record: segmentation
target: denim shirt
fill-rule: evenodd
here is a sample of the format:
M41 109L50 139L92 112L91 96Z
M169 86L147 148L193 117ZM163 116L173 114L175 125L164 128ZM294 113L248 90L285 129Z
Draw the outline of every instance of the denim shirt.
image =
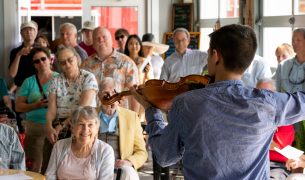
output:
M190 91L179 96L174 100L172 108L169 114L169 124L166 126L162 118L162 114L160 110L151 107L146 110L146 118L148 122L146 130L149 134L149 142L158 162L163 166L168 166L173 164L182 159L183 163L185 180L190 180L217 179L222 180L255 179L259 180L264 179L269 179L269 146L274 132L278 126L292 124L305 118L305 94L301 92L292 94L272 92L267 90L261 90L244 86L241 80L233 80L229 81L223 81L209 84L206 88Z

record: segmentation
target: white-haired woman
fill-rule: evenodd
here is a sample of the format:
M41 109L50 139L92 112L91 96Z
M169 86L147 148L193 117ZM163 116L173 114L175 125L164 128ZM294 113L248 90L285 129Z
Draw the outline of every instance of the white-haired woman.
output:
M114 153L111 146L102 141L97 139L100 122L95 107L86 106L84 107L80 107L74 111L71 119L72 137L58 141L54 146L46 174L47 179L94 179L111 180L113 179L114 159Z

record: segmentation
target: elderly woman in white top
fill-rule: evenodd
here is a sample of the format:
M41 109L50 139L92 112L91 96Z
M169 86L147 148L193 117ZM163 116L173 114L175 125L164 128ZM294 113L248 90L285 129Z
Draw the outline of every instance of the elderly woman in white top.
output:
M69 118L72 112L79 106L85 106L89 105L95 107L96 107L96 102L98 89L98 85L94 75L89 72L79 68L81 60L74 48L68 47L63 47L58 50L56 56L57 62L62 73L53 80L51 84L49 89L48 106L48 110L46 115L47 121L47 135L48 141L46 141L44 147L44 151L43 164L41 172L44 173L46 169L52 148L52 144L53 144L59 139L65 138L69 137L69 133L67 133L69 124Z
M111 146L102 141L97 139L100 122L95 108L88 106L80 107L76 110L74 112L71 119L72 131L72 137L58 141L54 146L48 167L46 174L47 179L94 179L111 180L113 179L114 159L114 153Z

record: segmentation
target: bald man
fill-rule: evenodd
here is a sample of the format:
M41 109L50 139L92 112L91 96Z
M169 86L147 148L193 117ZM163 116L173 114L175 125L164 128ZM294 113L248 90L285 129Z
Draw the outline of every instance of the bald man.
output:
M93 30L93 46L96 51L96 53L89 57L84 61L82 63L81 67L93 73L97 80L99 84L104 77L112 77L117 83L121 85L121 90L127 90L134 85L138 84L138 71L137 67L133 61L133 60L124 54L120 53L113 48L113 44L111 34L107 28L98 27ZM128 100L121 103L122 106L132 110L138 112L139 108L139 104L132 97L128 97Z

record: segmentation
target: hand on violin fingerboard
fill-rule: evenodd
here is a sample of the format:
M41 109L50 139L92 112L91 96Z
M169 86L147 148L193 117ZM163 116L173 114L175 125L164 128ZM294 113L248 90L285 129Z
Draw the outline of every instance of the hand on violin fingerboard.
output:
M142 95L137 92L135 87L131 87L131 88L130 90L135 99L145 108L143 109L146 109L152 106L152 104L147 101Z

